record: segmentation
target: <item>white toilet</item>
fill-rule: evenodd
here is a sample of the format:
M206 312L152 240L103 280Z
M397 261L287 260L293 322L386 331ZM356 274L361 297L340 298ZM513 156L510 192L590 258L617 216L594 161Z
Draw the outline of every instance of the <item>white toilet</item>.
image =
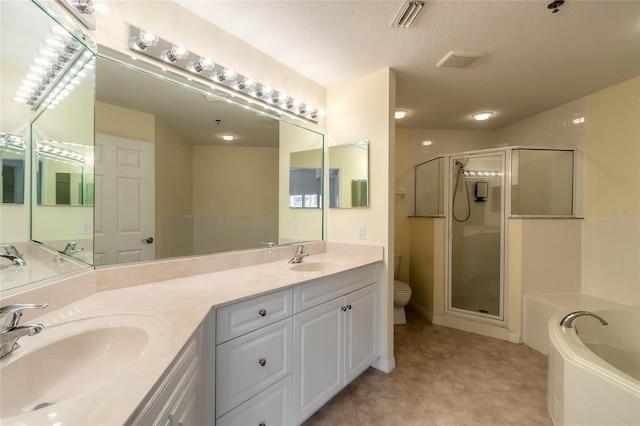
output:
M406 322L405 306L410 300L412 292L409 285L403 282L397 280L399 273L401 255L396 255L394 258L394 279L394 324L405 324Z

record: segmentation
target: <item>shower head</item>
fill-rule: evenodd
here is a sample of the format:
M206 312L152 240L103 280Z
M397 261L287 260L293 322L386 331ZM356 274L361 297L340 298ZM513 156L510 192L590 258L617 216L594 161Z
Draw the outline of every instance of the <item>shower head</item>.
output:
M458 160L455 160L454 164L458 167L464 170L466 166L467 165Z

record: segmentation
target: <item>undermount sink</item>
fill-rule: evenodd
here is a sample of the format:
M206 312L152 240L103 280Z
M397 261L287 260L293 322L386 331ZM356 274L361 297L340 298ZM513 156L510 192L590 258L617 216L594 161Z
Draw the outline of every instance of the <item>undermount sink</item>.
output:
M301 263L288 265L290 269L297 272L324 272L329 271L336 268L344 265L346 263L344 261L337 259L328 259L306 259Z
M163 321L157 318L139 315L122 315L122 316L90 318L47 327L39 335L22 338L19 342L21 346L3 360L0 366L0 375L2 379L2 392L0 396L0 412L3 418L16 416L54 405L79 395L105 382L126 374L128 369L134 367L145 360L150 350L161 342L160 338L167 332L167 326Z

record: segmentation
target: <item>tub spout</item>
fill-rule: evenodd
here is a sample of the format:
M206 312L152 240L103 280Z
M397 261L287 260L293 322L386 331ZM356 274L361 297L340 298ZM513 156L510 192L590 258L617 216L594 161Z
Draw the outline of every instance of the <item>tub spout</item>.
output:
M608 325L608 322L600 316L588 311L576 311L566 315L561 321L559 325L565 328L571 328L574 320L582 316L591 316L598 319L602 325Z

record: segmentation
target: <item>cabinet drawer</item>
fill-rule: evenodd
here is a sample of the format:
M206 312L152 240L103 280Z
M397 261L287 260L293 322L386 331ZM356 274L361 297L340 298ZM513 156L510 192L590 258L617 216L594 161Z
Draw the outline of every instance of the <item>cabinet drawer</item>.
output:
M294 313L298 313L305 310L364 287L377 281L377 265L368 265L330 277L312 281L306 284L298 286L294 288Z
M292 374L286 377L228 413L216 421L216 426L245 426L249 425L256 426L262 425L269 426L287 426L293 424L292 415Z
M289 318L219 345L216 349L216 417L220 417L292 372L292 319Z
M292 289L286 290L254 298L227 306L222 307L216 310L217 319L216 338L216 343L219 344L278 321L292 315Z

